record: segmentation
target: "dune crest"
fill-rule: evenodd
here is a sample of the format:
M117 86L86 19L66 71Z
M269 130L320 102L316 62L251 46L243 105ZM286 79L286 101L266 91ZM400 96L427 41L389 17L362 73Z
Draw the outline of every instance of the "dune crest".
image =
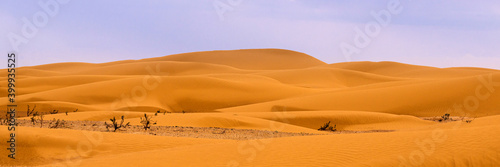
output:
M185 53L160 57L95 64L91 63L59 63L18 68L17 79L18 119L24 121L18 128L19 159L13 162L5 156L0 157L0 165L49 166L56 165L71 166L305 166L500 166L500 135L500 70L473 68L439 68L413 65L394 62L349 62L328 64L304 53L278 49L245 49L237 50ZM110 118L122 119L131 126L115 132L109 130ZM0 91L1 116L5 115L7 87L2 83ZM0 140L6 141L9 133L4 123L0 129ZM28 105L40 114L45 113L43 121L27 112ZM141 128L142 121L147 118L151 121L151 129ZM78 154L78 147L82 147L82 143L89 147L84 154ZM175 134L165 135L164 128ZM5 68L0 74L7 77ZM6 146L6 142L1 142L2 149ZM0 81L7 82L5 77Z

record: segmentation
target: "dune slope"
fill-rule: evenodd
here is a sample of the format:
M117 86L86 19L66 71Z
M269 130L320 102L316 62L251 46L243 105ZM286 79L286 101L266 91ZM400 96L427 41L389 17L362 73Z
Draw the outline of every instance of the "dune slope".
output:
M17 117L22 123L17 129L17 160L12 160L1 154L0 165L39 166L393 166L500 166L500 102L500 70L462 67L452 68L440 68L412 65L393 62L349 62L328 64L303 53L279 49L245 49L241 50L215 51L187 53L137 60L128 60L104 63L59 63L16 68L16 81ZM0 115L4 120L8 102L6 84L0 84ZM131 126L115 132L104 126L111 123L111 118L122 119ZM10 134L4 121L0 120L0 140L7 141ZM171 133L182 134L187 128L192 135L173 136L159 134ZM153 129L141 128L147 116ZM72 126L56 126L58 120L64 120ZM8 147L6 142L0 142L0 147L4 149ZM7 76L7 70L0 70L0 75ZM318 131L325 124L332 128ZM27 113L28 105L35 113ZM204 128L216 131L202 131L197 131ZM255 138L264 133L267 137ZM0 81L8 82L4 76ZM162 128L172 131L161 132Z

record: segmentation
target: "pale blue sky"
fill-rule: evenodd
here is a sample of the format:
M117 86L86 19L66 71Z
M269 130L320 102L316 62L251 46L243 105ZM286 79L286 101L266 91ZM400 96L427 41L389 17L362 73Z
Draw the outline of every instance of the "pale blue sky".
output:
M304 0L161 0L153 1L123 0L119 1L103 0L70 1L63 5L56 0L5 0L0 3L0 50L5 53L14 50L9 39L14 34L23 37L23 17L33 23L33 16L38 16L39 22L44 20L42 15L47 16L47 24L39 24L38 32L30 38L25 38L28 43L20 43L17 52L20 57L19 62L24 66L61 62L91 62L96 63L130 59L138 59L163 56L171 54L198 51L258 48L277 48L288 49L306 53L328 63L350 61L394 61L406 63L442 67L465 66L483 67L500 69L500 1L493 0L476 2L463 0L459 1L400 0L400 13L391 15L391 22L386 26L380 26L379 33L370 38L371 42L347 59L340 48L342 43L353 45L356 34L356 27L364 31L366 25L377 20L369 13L387 10L390 0L364 1ZM53 16L48 15L38 3L57 2L60 10ZM220 18L214 5L226 10ZM2 60L2 68L7 60Z

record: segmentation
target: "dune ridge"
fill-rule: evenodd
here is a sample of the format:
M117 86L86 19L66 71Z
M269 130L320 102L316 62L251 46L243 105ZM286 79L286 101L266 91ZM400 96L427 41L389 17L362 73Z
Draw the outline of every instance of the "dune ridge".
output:
M157 122L154 126L216 128L292 133L305 133L313 135L263 139L239 140L157 136L146 133L97 132L59 128L19 127L19 160L12 161L4 156L0 157L0 165L50 166L54 165L71 166L134 166L138 165L161 166L421 166L500 166L500 145L498 133L500 128L500 70L462 67L440 68L413 65L394 62L348 62L328 64L306 54L294 51L278 49L245 49L240 50L196 52L171 55L161 57L103 63L84 63L70 62L17 68L17 82L18 118L29 122L26 111L28 105L40 112L45 112L45 120L96 121L95 126L103 126L111 118L124 116L124 121L136 126L141 126L141 118L145 114ZM3 83L0 87L0 116L4 116L7 103L7 87ZM87 154L79 155L74 152L82 142L92 146ZM5 125L0 125L0 139L5 142L9 133ZM317 131L329 121L336 131ZM425 118L441 119L446 113L454 117L450 120L434 121ZM87 134L99 136L99 144L92 143ZM0 75L7 76L6 70L1 70ZM56 109L58 113L48 114ZM0 146L7 147L3 141ZM423 148L421 142L427 142ZM5 83L7 78L0 78Z

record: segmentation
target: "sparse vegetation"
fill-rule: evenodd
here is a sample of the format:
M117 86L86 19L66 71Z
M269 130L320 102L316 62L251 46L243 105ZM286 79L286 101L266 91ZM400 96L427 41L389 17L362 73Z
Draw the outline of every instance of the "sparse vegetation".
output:
M34 125L38 122L42 123L41 124L41 128L43 124L43 120L44 116L43 113L38 113L40 112L36 111L31 114L29 115L31 115L30 119L33 125Z
M330 123L330 121L326 123L317 130L324 131L328 131L326 130L331 131L336 131L337 129L336 130L336 125L332 126L330 126L331 121Z
M144 114L144 117L141 117L141 121L139 122L144 126L142 127L146 130L151 128L151 125L156 125L156 121L154 122L153 123L152 118L151 116L147 116L147 114ZM159 114L159 111L158 112Z
M441 115L441 120L440 118L439 122L446 121L450 119L450 115L451 114L448 113L444 114L442 117Z
M33 125L35 125L36 121L36 119L37 113L34 113L30 118Z
M470 123L474 120L476 119L474 117L473 119L469 119L465 120L466 123Z
M49 124L49 128L63 128L67 127L66 122L63 120L57 119L56 121L55 117Z
M58 110L52 110L54 111L49 111L50 114L56 114L60 111Z
M121 118L121 122L119 124L117 121L115 117L114 116L111 120L110 118L111 124L107 124L109 123L105 122L106 129L109 131L109 128L113 128L113 132L117 132L115 131L121 128L125 128L129 126L130 122L129 122L124 125L123 126L124 121L124 117L122 114Z
M30 106L28 104L27 106L27 117L28 117L32 114L33 114L36 107L36 105L34 106L32 110L30 110Z
M460 121L468 123L470 123L476 118L468 117L467 116L467 115L459 117L457 116L451 116L451 114L447 113L445 113L445 114L441 116L427 117L420 117L421 119L431 121L443 123L445 123L453 121Z
M43 126L44 113L40 113L42 114L38 114L38 119L40 122L40 128L44 127Z

